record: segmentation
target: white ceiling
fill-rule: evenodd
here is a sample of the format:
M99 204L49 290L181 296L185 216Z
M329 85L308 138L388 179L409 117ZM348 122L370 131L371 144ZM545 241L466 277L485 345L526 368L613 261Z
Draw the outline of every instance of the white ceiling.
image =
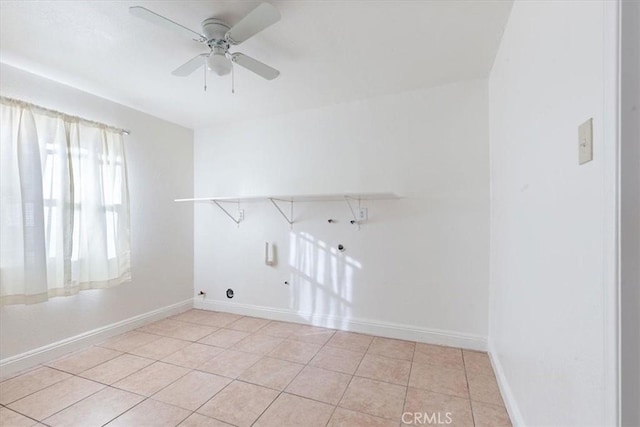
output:
M0 1L0 61L47 77L191 128L204 127L216 122L261 117L431 86L466 79L486 77L490 70L511 6L511 1L301 1L272 1L282 14L282 20L233 50L252 56L280 70L282 74L276 80L267 81L237 66L235 80L236 93L231 95L231 77L209 76L207 93L203 92L203 72L197 72L186 78L173 77L169 72L197 54L206 51L206 47L128 14L128 6L141 5L199 32L201 20L210 17L222 18L232 25L260 2L248 1L4 1Z

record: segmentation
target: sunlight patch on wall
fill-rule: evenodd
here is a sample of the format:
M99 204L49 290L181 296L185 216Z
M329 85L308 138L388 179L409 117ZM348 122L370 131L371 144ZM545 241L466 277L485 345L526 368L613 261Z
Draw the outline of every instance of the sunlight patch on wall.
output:
M290 307L297 311L299 315L309 321L314 315L319 314L333 316L346 323L352 314L353 298L353 289L356 272L362 269L362 263L306 232L292 232L290 234L290 247L289 264L292 268L291 281ZM335 325L338 327L347 325Z

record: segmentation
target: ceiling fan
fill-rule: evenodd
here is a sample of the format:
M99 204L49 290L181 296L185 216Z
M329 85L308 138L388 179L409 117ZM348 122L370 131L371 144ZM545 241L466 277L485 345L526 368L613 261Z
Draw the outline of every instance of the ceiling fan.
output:
M205 44L209 47L209 52L200 54L191 59L172 72L174 76L188 76L206 64L205 75L206 76L206 68L221 76L228 74L232 71L233 62L268 80L278 77L279 71L257 60L238 52L228 52L231 46L238 45L280 20L280 13L274 6L268 3L262 3L248 14L232 27L221 20L214 18L205 19L202 23L202 32L197 32L141 6L135 6L128 8L131 14L150 22L183 34L195 41Z

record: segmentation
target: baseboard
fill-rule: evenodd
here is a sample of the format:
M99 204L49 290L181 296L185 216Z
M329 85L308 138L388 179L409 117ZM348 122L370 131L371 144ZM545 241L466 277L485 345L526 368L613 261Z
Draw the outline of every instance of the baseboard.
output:
M49 361L84 347L101 342L110 337L135 329L148 323L180 313L193 307L193 300L190 299L177 303L98 328L13 356L0 360L0 379L4 379L14 374L32 367Z
M513 426L516 427L524 427L525 425L523 418L506 377L500 360L494 347L489 342L489 352L488 352L490 359L505 405Z
M442 345L485 351L487 350L487 340L483 336L433 329L429 329L408 325L394 323L374 321L366 319L346 318L335 316L297 312L290 310L213 300L205 300L197 296L194 300L194 308L252 316L281 321L299 323L392 338Z

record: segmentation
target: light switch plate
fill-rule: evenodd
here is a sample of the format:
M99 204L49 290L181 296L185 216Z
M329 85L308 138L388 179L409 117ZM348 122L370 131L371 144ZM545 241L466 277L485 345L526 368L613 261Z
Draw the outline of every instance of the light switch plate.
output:
M581 165L593 160L593 119L591 118L579 126L579 164Z

